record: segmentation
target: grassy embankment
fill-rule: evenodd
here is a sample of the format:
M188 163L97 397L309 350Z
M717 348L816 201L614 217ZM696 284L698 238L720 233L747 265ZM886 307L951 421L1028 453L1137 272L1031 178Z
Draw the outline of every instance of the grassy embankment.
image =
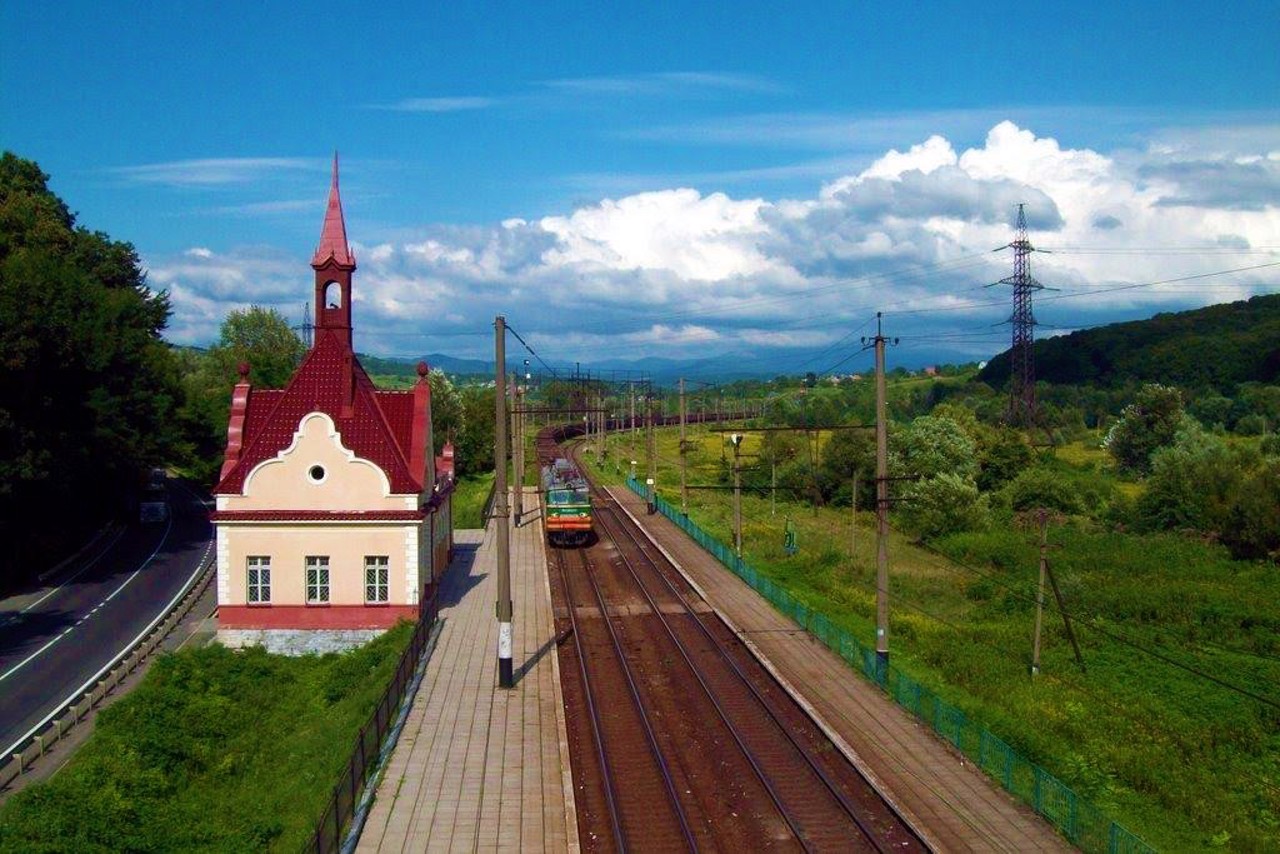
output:
M452 503L453 524L455 529L484 528L485 524L483 517L484 508L490 494L494 481L494 474L489 472L483 474L461 478L456 484Z
M291 658L269 655L257 647L236 653L216 645L161 657L136 691L102 712L90 740L54 778L14 796L0 811L0 851L297 851L314 830L356 738L387 685L413 628L406 622L352 653Z
M1087 674L1076 666L1059 614L1047 604L1040 677L1029 677L1037 561L1036 534L1006 525L981 533L951 536L930 552L895 531L890 538L892 663L982 723L1145 840L1163 850L1195 850L1217 845L1236 850L1277 850L1280 834L1280 714L1275 707L1224 688L1214 678L1276 702L1280 675L1280 572L1272 565L1232 561L1216 546L1171 535L1141 537L1105 532L1076 519L1050 529L1050 558L1079 635ZM814 511L779 497L774 517L768 496L743 495L744 554L750 564L869 645L873 644L875 607L873 514L862 512L854 534L850 507ZM732 493L691 489L688 510L694 520L727 543L732 541ZM689 454L689 484L712 484L723 470L718 434L693 431L694 450ZM679 506L677 431L662 430L658 442L660 494ZM1099 451L1077 444L1058 459L1081 477L1112 478ZM632 457L628 438L616 438L599 473L614 484L622 481ZM788 515L798 527L799 555L782 553L783 523ZM758 434L745 440L743 456L757 452Z

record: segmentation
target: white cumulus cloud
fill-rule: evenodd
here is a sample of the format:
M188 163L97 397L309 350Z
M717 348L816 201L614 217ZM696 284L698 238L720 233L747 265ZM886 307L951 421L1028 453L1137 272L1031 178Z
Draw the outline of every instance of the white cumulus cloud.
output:
M1144 149L1104 152L1074 147L1006 120L991 125L981 145L960 151L940 134L926 134L874 157L869 165L817 187L811 196L785 199L735 198L724 192L675 187L603 199L561 214L480 225L421 226L411 240L363 234L355 296L358 347L377 353L482 355L490 344L493 315L501 313L531 341L565 359L703 354L718 350L787 351L840 345L831 358L847 356L840 341L881 309L903 335L953 344L952 350L983 359L1005 347L1008 289L984 287L1011 273L1011 254L993 251L1009 243L1018 204L1024 204L1033 244L1054 253L1032 255L1032 271L1042 283L1062 290L1043 293L1036 314L1050 331L1101 322L1122 311L1187 307L1277 290L1275 270L1258 266L1280 262L1280 133L1234 133L1230 152L1206 151L1204 136L1164 134ZM150 282L172 292L175 316L170 335L181 341L210 340L224 310L246 304L299 305L311 296L307 261L262 251L193 248L173 258L153 259ZM1259 269L1150 287L1122 287L1250 266Z

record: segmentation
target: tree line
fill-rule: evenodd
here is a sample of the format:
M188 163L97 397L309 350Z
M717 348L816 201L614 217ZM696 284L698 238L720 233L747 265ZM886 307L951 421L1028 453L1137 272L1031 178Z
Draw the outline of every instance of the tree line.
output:
M232 312L221 326L217 342L206 350L173 346L162 339L171 311L167 292L150 289L134 246L81 226L66 204L48 186L49 178L36 163L7 152L0 156L0 539L0 589L49 568L113 516L127 520L151 468L175 468L206 489L215 482L225 448L230 396L241 362L249 362L251 382L260 387L283 388L304 355L307 347L276 310L258 307ZM459 473L492 469L493 389L455 388L441 371L431 371L436 452L449 437L455 442Z
M1092 428L1072 405L1057 406L1056 427L1028 432L1008 426L1001 418L1006 397L979 381L890 385L889 463L896 521L924 540L990 527L1039 508L1113 530L1144 532L1175 531L1224 544L1236 559L1280 559L1280 433L1280 387L1246 383L1239 399L1197 396L1161 383L1122 386L1096 397L1091 389L1056 388L1050 399L1088 398L1095 416ZM875 507L875 445L870 428L826 430L871 424L872 387L865 382L860 389L796 389L770 396L761 423L797 428L765 434L758 462L744 473L744 485L761 493L774 489L811 503L849 506L854 499L867 511ZM1069 444L1106 451L1104 468L1095 454L1082 464L1065 461L1054 449ZM1229 432L1214 414L1242 406L1248 410Z

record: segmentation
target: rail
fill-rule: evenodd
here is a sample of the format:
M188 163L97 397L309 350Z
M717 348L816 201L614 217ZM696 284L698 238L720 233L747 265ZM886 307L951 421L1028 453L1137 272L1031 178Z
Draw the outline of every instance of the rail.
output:
M854 804L801 744L796 734L781 719L773 707L728 653L723 644L697 616L689 601L663 573L656 572L662 584L690 617L699 634L716 653L772 723L782 738L822 784L822 788L849 818L870 846L883 853L891 850L890 845L875 831L864 811ZM638 585L653 611L663 625L727 727L802 845L808 850L804 835L784 805L782 798L769 781L721 701L694 665L693 656L643 582L629 560L620 551L619 556ZM885 807L922 848L927 849L905 818L886 800ZM617 526L645 558L652 561L641 542L624 522ZM874 786L858 768L852 769L869 789L876 791ZM601 518L602 525L607 528L613 527Z
M997 736L892 664L885 668L873 651L821 613L797 601L783 588L753 568L660 496L649 497L647 486L630 477L626 482L630 491L652 502L657 510L758 593L886 693L967 756L1015 797L1025 802L1074 845L1084 851L1111 854L1154 854L1155 849L1106 815L1044 769L1024 757Z

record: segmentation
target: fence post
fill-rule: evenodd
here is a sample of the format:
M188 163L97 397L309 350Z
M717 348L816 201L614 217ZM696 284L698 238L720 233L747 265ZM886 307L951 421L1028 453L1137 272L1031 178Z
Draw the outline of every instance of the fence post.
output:
M362 780L366 779L367 761L366 755L365 740L368 724L360 730L359 736L359 753L360 771L358 776Z

